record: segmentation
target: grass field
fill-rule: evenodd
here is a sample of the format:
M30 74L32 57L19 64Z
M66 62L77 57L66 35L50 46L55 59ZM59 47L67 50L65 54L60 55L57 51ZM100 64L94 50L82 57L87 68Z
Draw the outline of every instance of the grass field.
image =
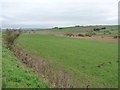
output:
M3 48L3 52L2 57L3 58L2 61L3 67L1 68L3 68L2 72L3 76L2 80L3 78L2 84L3 82L2 87L5 88L47 88L48 86L44 83L43 82L41 78L37 75L29 68L25 66L16 58L15 57L12 52L8 50L5 48Z
M118 50L118 45L109 43L101 42L86 40L71 39L71 38L60 37L48 35L44 35L34 34L32 35L21 35L17 42L21 47L25 49L32 55L38 58L41 58L47 61L47 62L51 62L56 70L66 70L69 74L75 80L74 85L76 85L76 87L85 87L88 85L91 87L117 87L118 83Z

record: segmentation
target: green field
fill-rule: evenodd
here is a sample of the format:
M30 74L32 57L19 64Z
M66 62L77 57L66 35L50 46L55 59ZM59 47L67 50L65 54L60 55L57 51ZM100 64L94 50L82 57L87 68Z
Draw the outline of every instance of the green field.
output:
M2 83L2 87L5 88L47 88L48 86L44 83L43 82L41 78L37 75L29 68L22 64L13 54L13 53L5 48L3 48L2 61L2 67L3 65L2 69L3 67L2 72L2 77L3 75L2 80L3 78Z
M85 87L88 85L91 87L117 87L118 85L118 45L116 44L101 42L86 40L71 39L71 38L60 37L49 35L44 35L34 34L32 35L21 35L19 39L17 40L17 44L19 44L19 46L25 49L29 53L35 57L40 58L41 58L47 62L48 62L52 63L55 69L58 70L66 70L69 74L75 81L72 83L76 86L74 87Z

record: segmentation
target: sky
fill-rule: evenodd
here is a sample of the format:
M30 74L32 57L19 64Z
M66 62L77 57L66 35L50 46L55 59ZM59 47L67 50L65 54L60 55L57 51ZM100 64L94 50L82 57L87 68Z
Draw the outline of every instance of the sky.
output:
M1 0L0 3L1 1L0 7L1 5L0 12L0 19L2 27L3 28L45 28L58 27L62 27L78 25L114 25L118 24L118 1L120 0Z

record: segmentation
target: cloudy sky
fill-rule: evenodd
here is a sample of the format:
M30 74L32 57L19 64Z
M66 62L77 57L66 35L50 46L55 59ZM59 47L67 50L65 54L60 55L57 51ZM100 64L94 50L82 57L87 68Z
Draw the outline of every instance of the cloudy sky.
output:
M65 26L82 25L88 25L111 24L117 24L118 8L118 1L120 0L1 0L0 19L2 22L2 28L42 28L47 28L57 26Z

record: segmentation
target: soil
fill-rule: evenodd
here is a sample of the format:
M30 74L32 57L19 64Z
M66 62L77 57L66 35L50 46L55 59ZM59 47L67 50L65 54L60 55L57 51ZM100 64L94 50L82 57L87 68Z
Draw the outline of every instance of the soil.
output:
M95 36L89 37L85 36L87 37L69 37L72 38L80 39L91 40L103 42L107 42L114 43L118 43L118 39L115 39L111 37L99 37Z

